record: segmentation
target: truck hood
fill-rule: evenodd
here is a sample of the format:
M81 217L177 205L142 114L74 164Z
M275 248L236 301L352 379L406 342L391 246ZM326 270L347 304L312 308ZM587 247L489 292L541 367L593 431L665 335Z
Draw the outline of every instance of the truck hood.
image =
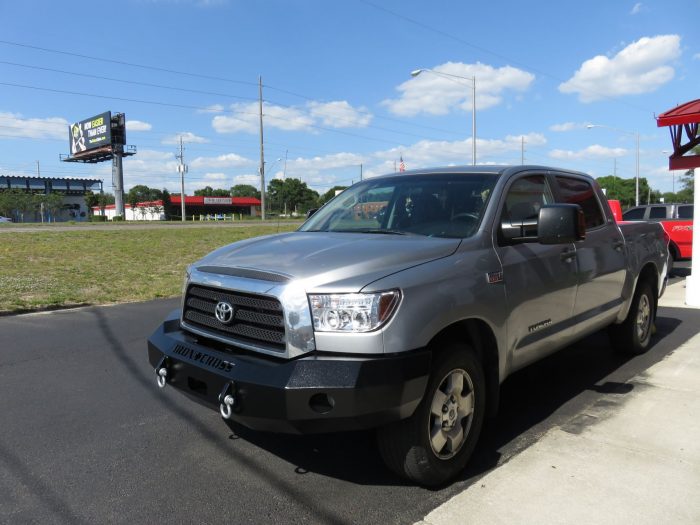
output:
M213 252L196 263L195 268L207 266L209 272L219 267L223 270L242 269L283 275L296 281L302 281L306 290L324 291L325 287L332 287L332 291L343 292L357 291L376 280L407 268L448 256L455 252L462 240L408 235L396 235L318 232L293 232L285 234L256 238L231 244Z

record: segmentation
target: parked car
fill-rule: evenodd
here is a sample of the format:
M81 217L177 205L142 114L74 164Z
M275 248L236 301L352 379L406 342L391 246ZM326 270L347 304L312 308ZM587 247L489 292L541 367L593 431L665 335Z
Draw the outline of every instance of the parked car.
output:
M665 287L668 252L662 227L654 223L617 223L598 184L586 174L541 166L488 167L484 166L420 170L371 178L353 185L324 205L295 232L243 240L220 248L187 268L181 308L172 312L148 340L148 357L159 387L168 386L219 412L223 418L262 432L310 433L378 428L378 448L390 470L419 484L435 486L455 477L463 470L476 445L485 417L497 413L500 384L512 373L598 330L607 329L614 349L639 355L650 348L657 302Z
M630 221L653 220L680 219L693 219L693 204L667 204L661 203L656 204L637 206L626 210L623 214L623 220Z
M693 204L651 204L653 205L638 206L629 209L623 213L623 221L645 221L660 222L665 231L669 237L670 270L672 270L674 262L678 260L687 260L692 258L692 240L694 208Z
M7 222L13 222L12 218L0 216L0 223Z

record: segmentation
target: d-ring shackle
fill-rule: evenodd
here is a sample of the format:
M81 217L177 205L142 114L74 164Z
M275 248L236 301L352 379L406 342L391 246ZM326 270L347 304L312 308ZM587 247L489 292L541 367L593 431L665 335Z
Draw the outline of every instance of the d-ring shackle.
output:
M233 405L235 404L235 382L228 382L224 387L222 391L219 396L220 406L219 406L221 417L227 420L231 418L233 409Z
M156 376L157 382L159 388L163 388L166 386L168 373L167 366L168 364L167 357L163 356L161 359L155 369Z

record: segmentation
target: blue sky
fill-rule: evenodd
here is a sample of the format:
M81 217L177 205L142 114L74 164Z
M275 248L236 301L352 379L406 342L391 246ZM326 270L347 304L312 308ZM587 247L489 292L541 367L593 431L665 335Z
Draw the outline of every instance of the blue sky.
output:
M87 165L59 162L59 154L68 152L68 124L107 111L126 113L128 144L137 145L138 154L124 161L126 189L137 184L180 191L175 155L178 136L184 137L188 193L205 185L227 188L244 182L258 186L259 141L257 117L258 77L263 79L266 172L268 177L297 177L319 192L359 180L361 164L365 178L392 171L401 156L408 169L471 163L471 82L443 74L476 78L477 162L493 164L520 164L523 142L525 163L567 167L599 176L613 173L630 179L635 173L635 132L640 138L640 176L648 178L654 188L670 192L673 182L667 160L670 143L668 128L657 128L654 115L700 96L700 1L483 2L391 0L257 0L128 0L105 3L30 1L0 3L0 174L35 174L38 160L43 177L100 177L111 192L110 164ZM419 68L436 70L412 78L409 72Z

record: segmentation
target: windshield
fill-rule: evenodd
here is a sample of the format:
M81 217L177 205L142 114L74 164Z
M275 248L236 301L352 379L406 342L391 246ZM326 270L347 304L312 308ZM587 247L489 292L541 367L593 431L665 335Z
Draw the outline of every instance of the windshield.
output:
M357 184L335 197L301 226L300 231L317 231L384 234L414 234L435 237L462 238L472 236L478 228L489 196L497 179L497 174L435 174L400 176L370 180Z

